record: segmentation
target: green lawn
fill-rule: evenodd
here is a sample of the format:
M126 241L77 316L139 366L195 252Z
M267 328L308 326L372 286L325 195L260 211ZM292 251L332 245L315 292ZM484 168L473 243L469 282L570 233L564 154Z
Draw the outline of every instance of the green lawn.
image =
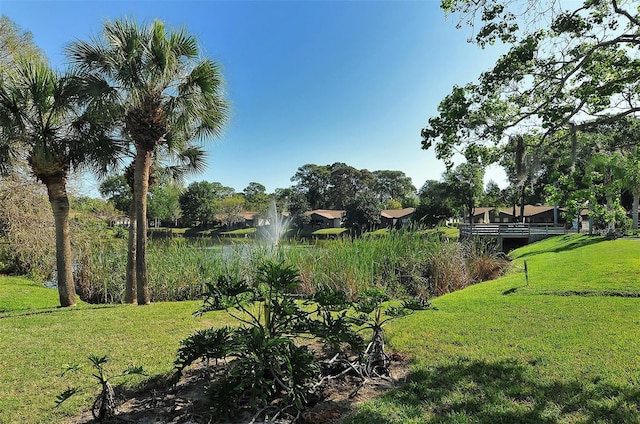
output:
M69 386L88 385L94 381L85 373L71 374L68 380L60 376L65 364L86 363L88 354L109 355L111 360L107 367L113 375L132 365L142 365L151 376L167 375L172 369L172 364L180 341L198 328L228 324L226 314L210 314L202 318L196 318L191 314L199 307L199 302L158 303L147 306L95 306L83 304L71 309L54 308L58 301L57 291L45 288L23 279L0 277L0 380L0 423L56 423L61 416L74 414L90 405L90 392L75 396L59 408L54 410L56 396ZM141 383L139 378L128 382L128 385Z
M476 285L432 301L439 310L418 312L389 326L388 341L396 349L409 354L414 363L410 384L375 401L362 404L348 423L640 423L640 297L640 271L640 242L631 240L610 241L580 236L570 236L551 239L514 251L514 272L501 279ZM524 258L530 275L529 286L525 286Z
M335 235L339 235L347 231L347 229L343 228L324 228L312 232L312 235L316 236L321 235L328 235L326 236Z
M513 268L510 275L432 300L438 310L420 311L387 326L388 347L406 354L413 363L409 383L373 401L358 405L355 413L343 422L347 423L640 423L640 296L640 241L567 236L547 240L512 252ZM56 309L57 293L21 279L0 278L0 423L54 423L61 415L74 413L89 405L88 395L78 397L59 410L53 410L56 394L67 388L67 382L58 376L64 364L83 361L89 353L111 355L114 372L130 365L143 365L153 375L169 373L179 341L198 327L226 324L227 314L209 314L202 319L191 316L198 302L160 303L144 307L81 305L72 309ZM523 268L525 258L530 277L527 287Z

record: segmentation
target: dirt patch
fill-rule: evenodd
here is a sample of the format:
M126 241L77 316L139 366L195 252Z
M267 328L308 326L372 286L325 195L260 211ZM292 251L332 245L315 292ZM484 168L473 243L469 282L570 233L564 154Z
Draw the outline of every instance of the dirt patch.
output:
M127 400L117 408L116 416L102 422L112 424L118 423L155 424L198 424L214 422L211 418L212 412L208 407L203 393L208 381L207 372L201 363L189 368L175 386L150 389L130 394ZM409 367L408 363L401 354L391 354L392 360L390 364L391 378L368 379L365 385L361 387L352 399L348 396L361 385L361 380L353 376L346 376L330 381L324 391L323 399L313 407L304 412L299 422L305 424L329 424L334 423L351 412L356 404L382 395L389 390L399 387L405 383ZM81 415L67 419L61 424L98 423L93 418L91 412L87 411ZM253 418L248 416L235 419L232 424L249 424ZM262 423L262 421L255 421L256 424Z

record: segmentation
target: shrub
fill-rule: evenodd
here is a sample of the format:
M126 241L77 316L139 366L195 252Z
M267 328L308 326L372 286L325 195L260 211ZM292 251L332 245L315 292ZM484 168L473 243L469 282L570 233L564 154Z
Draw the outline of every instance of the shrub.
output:
M242 327L213 329L198 332L183 341L176 360L176 367L178 372L198 359L229 360L223 372L215 376L207 392L212 407L224 418L230 417L244 407L258 408L264 414L273 409L275 414L288 414L296 418L307 405L312 404L317 397L315 383L318 379L320 368L311 351L305 346L297 346L293 339L302 333L321 334L327 328L311 316L326 317L320 307L303 309L294 295L298 282L298 273L293 267L282 262L265 261L258 266L253 282L228 274L219 276L215 284L208 284L206 297L203 306L198 313L223 309L243 323ZM331 331L349 336L337 336L338 340L358 339L343 320L343 326L334 326Z
M361 295L351 314L347 311L351 305L345 293L325 287L317 291L313 298L306 301L296 300L295 292L299 283L299 274L293 267L282 262L267 261L258 265L254 283L228 275L221 275L215 284L209 284L207 297L199 313L215 310L224 309L243 324L239 327L202 330L182 341L175 364L178 373L198 359L228 361L224 367L215 374L207 392L212 407L221 418L228 419L244 408L259 409L253 420L272 411L272 417L287 414L295 421L306 407L314 404L318 398L322 380L320 363L308 346L295 344L298 336L316 337L327 346L339 351L325 371L327 380L354 371L365 382L367 377L388 375L389 358L384 351L383 325L391 319L410 313L406 308L383 308L382 303L387 297L382 290L369 290ZM372 340L365 348L364 339L355 330L372 330ZM356 359L350 361L344 350L355 354ZM345 359L336 360L341 353Z
M107 377L105 370L105 365L109 360L109 356L102 356L90 355L88 357L93 369L90 374L97 380L96 384L100 386L100 391L95 400L91 409L94 419L101 421L114 415L116 407L116 401L115 392L111 384L112 380L121 378L131 375L146 375L142 367L129 367L119 374ZM57 396L56 401L56 407L58 407L64 402L77 393L88 388L72 387ZM78 364L67 365L65 370L61 376L65 376L69 372L75 372L81 370L82 366Z
M16 173L0 180L0 272L26 275L38 281L44 281L52 276L55 267L55 235L52 211L43 185L28 177L24 174Z

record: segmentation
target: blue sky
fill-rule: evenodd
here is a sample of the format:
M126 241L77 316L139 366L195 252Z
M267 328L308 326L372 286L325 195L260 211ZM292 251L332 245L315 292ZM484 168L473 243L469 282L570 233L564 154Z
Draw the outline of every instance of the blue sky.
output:
M104 21L127 17L147 22L157 18L172 27L184 27L197 37L204 54L222 65L226 83L226 93L231 105L231 118L221 138L207 142L208 166L204 173L189 177L189 181L217 181L241 191L252 181L264 184L269 192L292 185L290 179L299 167L308 163L322 165L343 162L359 169L403 171L418 189L428 179L440 179L444 166L431 151L422 151L420 132L454 84L462 85L474 80L494 63L500 52L496 47L483 50L465 41L472 33L467 26L457 31L455 18L447 18L439 8L439 0L407 1L213 1L157 1L147 0L129 1L83 0L70 1L0 0L0 12L33 34L35 43L46 52L54 67L64 69L63 47L75 39L87 40L99 33ZM503 185L501 173L490 172L488 176Z

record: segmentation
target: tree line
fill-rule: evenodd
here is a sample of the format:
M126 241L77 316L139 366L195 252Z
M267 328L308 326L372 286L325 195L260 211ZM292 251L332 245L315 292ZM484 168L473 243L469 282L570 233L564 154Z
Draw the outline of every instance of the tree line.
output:
M390 186L383 191L385 176L339 163L323 166L307 164L292 177L293 186L273 192L274 198L292 212L316 208L357 209L365 221L374 215L372 205L417 205L430 220L445 214L428 210L449 203L470 212L487 194L477 182L486 166L495 162L506 169L510 185L501 195L508 204L552 202L564 206L569 215L585 209L609 234L625 230L628 208L637 232L640 195L640 157L637 114L640 110L638 57L640 14L632 2L587 0L568 9L555 0L536 1L494 0L448 0L440 4L445 13L459 18L460 26L475 25L473 41L483 48L500 41L510 50L474 82L452 88L421 132L423 149L434 149L449 168L439 183L427 182L416 195ZM70 66L61 73L50 68L43 53L33 43L30 36L4 16L0 20L0 173L30 173L45 187L54 218L58 289L63 307L76 304L70 253L68 179L73 171L84 168L105 176L128 163L124 178L133 196L127 213L131 218L126 301L149 304L146 258L147 216L149 199L170 195L165 192L152 193L158 181L176 180L204 164L201 143L218 135L226 122L228 107L222 92L224 82L218 63L201 56L197 40L185 31L168 28L159 20L144 26L126 19L105 22L101 33L87 41L76 40L64 48ZM238 210L239 196L227 196L230 210ZM453 167L456 152L467 158L466 164ZM389 179L394 183L404 179L397 174Z
M267 193L265 186L257 182L252 182L240 192L219 182L198 181L184 187L180 182L170 178L159 178L149 190L147 218L184 226L207 226L217 221L228 227L240 221L242 212L253 212L259 216L265 214L271 203L275 202L278 211L289 213L297 224L304 224L305 212L317 209L332 209L352 211L352 217L357 209L360 213L360 219L355 219L359 225L373 225L378 223L381 209L398 209L404 207L415 207L418 201L416 190L411 181L402 171L381 170L377 171L359 170L342 162L329 165L307 164L298 168L291 180L294 184L286 188L278 188L272 193ZM132 192L126 181L126 175L109 176L100 185L100 194L113 203L117 209L126 213L132 201ZM372 214L361 214L365 210L372 209Z

